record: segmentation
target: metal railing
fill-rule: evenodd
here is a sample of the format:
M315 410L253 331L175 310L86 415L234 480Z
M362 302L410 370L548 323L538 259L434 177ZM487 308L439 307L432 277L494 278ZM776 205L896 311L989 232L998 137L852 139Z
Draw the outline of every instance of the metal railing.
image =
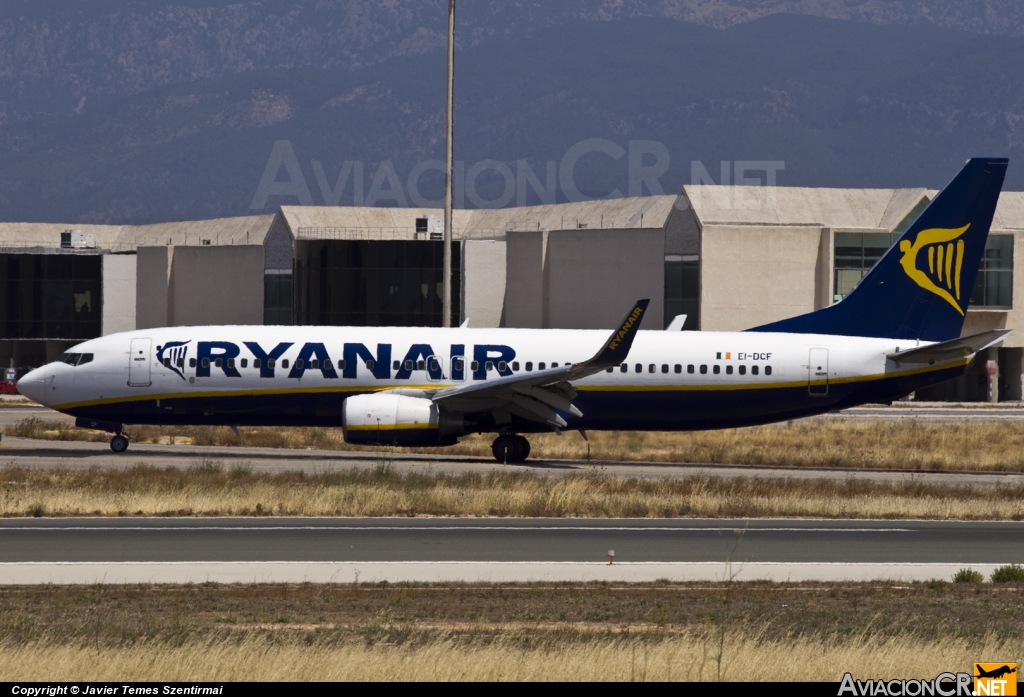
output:
M379 241L441 240L442 233L410 230L409 228L389 227L299 227L296 231L296 240L305 241L334 240ZM504 239L506 230L471 228L453 231L453 239L458 240L485 240Z

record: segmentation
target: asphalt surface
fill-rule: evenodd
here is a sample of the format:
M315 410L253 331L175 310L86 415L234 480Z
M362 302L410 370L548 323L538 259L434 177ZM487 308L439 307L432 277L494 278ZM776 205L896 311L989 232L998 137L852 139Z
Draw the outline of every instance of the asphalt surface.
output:
M762 562L808 564L932 564L1007 563L1024 561L1024 522L997 522L761 520L398 519L297 519L293 518L167 519L0 519L0 563L57 562L606 562L608 550L615 550L615 562Z
M126 453L114 454L105 443L46 441L4 437L0 445L0 465L37 468L125 468L143 464L160 467L188 467L213 460L228 468L239 463L257 472L314 471L376 467L384 461L399 472L430 470L437 473L487 473L497 470L526 471L549 476L561 476L596 472L609 475L651 477L782 477L810 480L856 480L891 483L909 481L958 486L987 487L1024 484L1024 473L968 472L927 472L895 469L883 470L849 469L830 467L770 467L749 465L681 464L634 462L529 459L526 463L504 466L490 458L451 455L441 448L434 454L383 453L371 451L355 452L177 445L132 444ZM1012 406L932 406L863 407L814 418L823 419L896 419L915 418L952 422L966 420L1024 420L1024 407ZM0 428L9 427L29 417L51 420L72 420L67 416L42 407L25 405L0 407ZM565 438L579 438L579 434L567 433Z

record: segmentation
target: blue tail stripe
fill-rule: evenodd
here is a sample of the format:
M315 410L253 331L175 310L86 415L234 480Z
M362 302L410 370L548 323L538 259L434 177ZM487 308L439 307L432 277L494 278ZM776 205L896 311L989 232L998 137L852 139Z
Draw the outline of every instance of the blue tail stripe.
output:
M847 297L838 303L818 311L749 329L758 332L778 332L942 341L959 338L1008 164L1006 158L975 158L969 160L957 176L936 197Z

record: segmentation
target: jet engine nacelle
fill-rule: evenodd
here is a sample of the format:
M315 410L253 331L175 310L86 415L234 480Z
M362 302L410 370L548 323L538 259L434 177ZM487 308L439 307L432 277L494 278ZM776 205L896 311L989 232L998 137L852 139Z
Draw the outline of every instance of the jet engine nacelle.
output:
M464 432L462 417L440 411L430 399L387 393L377 393L353 396L344 400L343 427L345 441L352 444L415 446L442 446L456 443L458 435Z

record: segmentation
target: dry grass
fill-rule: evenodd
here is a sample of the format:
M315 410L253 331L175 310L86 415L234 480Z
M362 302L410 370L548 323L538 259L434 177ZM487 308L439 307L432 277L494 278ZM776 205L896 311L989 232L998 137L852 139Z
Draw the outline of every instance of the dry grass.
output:
M477 680L496 681L666 681L670 680L807 681L838 681L847 670L859 678L932 678L944 671L968 672L977 659L1013 660L1022 654L1022 642L944 640L924 643L911 637L895 637L887 640L819 641L813 640L761 641L746 634L730 633L722 645L721 674L716 660L719 643L702 637L680 637L657 641L616 639L523 648L512 641L468 646L454 640L441 640L417 646L283 645L253 638L237 642L213 642L182 646L144 644L122 647L96 648L43 643L4 647L0 680L11 681L312 681Z
M645 432L591 432L589 444L575 433L530 435L534 459L553 459L771 465L930 470L972 470L1024 472L1024 421L966 421L962 423L932 423L927 420L884 420L863 422L824 417L769 426L687 433ZM243 446L350 451L373 450L344 443L341 428L242 428L238 437L227 427L169 427L135 426L129 429L134 442L187 442L198 445ZM5 431L6 435L63 440L108 441L109 435L75 428L67 422L47 421L32 417ZM466 436L458 445L445 449L395 450L399 452L439 452L490 458L491 435Z
M758 582L710 584L513 584L362 585L36 586L0 588L0 680L444 680L837 680L847 670L859 678L932 677L943 671L967 671L975 660L1020 660L1022 645L1018 621L1024 600L1021 588L940 584L777 584Z
M523 472L444 474L424 470L403 472L383 463L374 468L313 472L258 473L242 462L226 467L217 461L203 460L186 469L137 466L126 469L34 469L11 467L0 470L0 516L157 515L453 516L720 517L772 517L976 519L1024 519L1024 485L977 488L926 484L910 479L888 483L848 479L844 480L771 478L652 478L609 476L598 473L552 477Z

